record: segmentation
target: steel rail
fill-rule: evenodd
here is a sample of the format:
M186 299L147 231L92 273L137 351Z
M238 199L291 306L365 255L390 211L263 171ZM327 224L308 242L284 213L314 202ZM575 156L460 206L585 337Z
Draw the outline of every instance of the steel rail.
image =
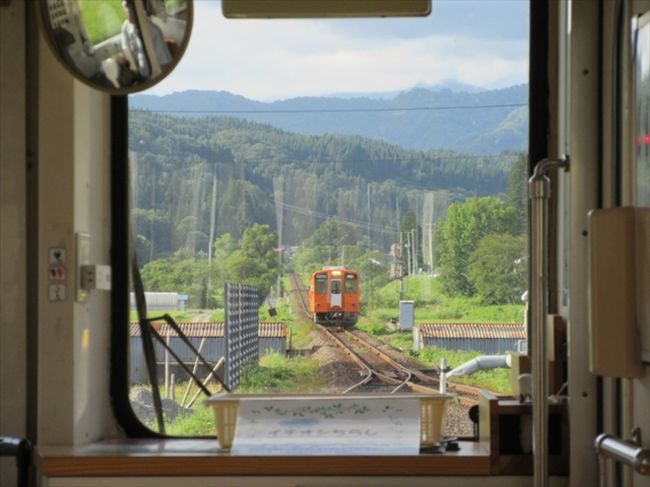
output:
M364 385L371 381L373 377L373 371L350 350L345 345L341 340L326 328L318 325L319 328L328 339L337 347L343 350L359 369L363 376L360 382L355 384L343 391L344 394ZM303 312L307 319L310 315L306 301L306 290L304 285L296 273L291 273L290 278L293 287L293 291L298 293L298 297L302 306Z
M360 343L376 355L383 361L402 373L406 374L406 379L400 382L399 385L390 393L395 393L404 386L413 384L411 380L413 375L413 371L399 363L380 349L358 335L345 329L344 331L345 335Z
M372 378L375 373L373 369L367 364L356 354L338 337L330 330L320 325L318 325L323 332L337 347L341 348L360 369L365 372L365 376L360 382L345 390L344 393L346 393L368 383Z
M353 336L357 340L363 343L366 347L370 348L378 355L384 358L388 363L413 377L415 377L424 382L437 384L440 380L428 376L420 371L406 367L398 362L383 351L355 333L346 330L346 332ZM453 383L453 391L460 393L470 397L458 397L461 402L473 405L477 403L480 388L468 385ZM435 389L431 388L412 382L410 379L406 385L419 392L431 393L432 391L439 392Z
M401 386L404 381L391 377L376 369L364 359L361 355L356 352L330 329L319 325L326 335L332 338L337 345L342 348L344 352L350 356L356 363L360 363L371 372L371 379L373 375L382 381L387 383Z
M349 347L334 333L330 330L322 325L317 325L330 340L337 346L342 349L361 370L365 374L362 380L344 391L346 393L364 385L371 381L373 376L375 376L384 382L399 385L391 392L394 392L403 386L404 382L393 378L386 375L381 372L374 369ZM306 292L304 285L295 272L291 277L294 289L298 292L301 304L306 316L309 316L308 308L305 300Z
M424 385L413 382L411 378L415 378L422 382L438 385L440 379L430 377L418 370L409 368L401 364L381 350L358 335L345 329L345 333L351 335L354 340L358 341L368 348L394 368L407 375L407 380L401 381L373 369L368 365L334 333L326 327L319 325L319 328L332 343L343 350L346 354L357 366L364 375L361 381L347 388L343 393L348 393L369 383L374 376L384 382L397 385L391 392L395 392L406 386L417 392L429 394L439 392L437 388L428 387ZM453 383L452 391L457 393L459 402L465 405L475 405L478 401L479 388L462 384ZM306 301L306 290L304 284L294 272L289 276L293 287L293 291L297 292L305 317L310 315Z
M296 273L290 274L290 278L293 284L293 291L296 291L298 294L300 302L302 306L305 317L310 318L310 313L306 301L306 295L307 291L305 288L304 284L297 275Z

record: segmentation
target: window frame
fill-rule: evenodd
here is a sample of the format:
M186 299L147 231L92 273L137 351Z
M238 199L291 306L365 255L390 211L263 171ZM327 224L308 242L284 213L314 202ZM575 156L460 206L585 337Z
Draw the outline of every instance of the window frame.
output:
M113 271L113 287L111 295L110 394L115 418L129 438L170 438L173 436L160 434L146 427L135 415L129 400L129 381L128 326L124 326L129 320L129 192L128 137L128 97L124 95L111 95L111 238L112 242L111 263ZM548 60L549 56L549 21L550 1L535 1L529 0L529 96L528 100L529 114L528 155L530 175L536 162L548 156L550 124L550 89ZM553 271L549 281L549 296L555 296L557 274ZM550 253L550 262L556 262L558 249L553 244Z
M328 294L328 276L325 272L321 274L317 274L314 279L314 293L319 296L323 296Z
M129 228L130 194L128 154L128 95L113 95L110 100L111 130L111 244L112 287L111 298L111 306L110 393L115 417L127 436L135 438L168 438L170 435L163 435L150 429L139 420L132 408L129 397L129 356L128 352L129 336L129 293L129 265L130 247Z
M347 294L353 294L357 293L358 287L358 279L356 274L350 273L345 273L344 292Z

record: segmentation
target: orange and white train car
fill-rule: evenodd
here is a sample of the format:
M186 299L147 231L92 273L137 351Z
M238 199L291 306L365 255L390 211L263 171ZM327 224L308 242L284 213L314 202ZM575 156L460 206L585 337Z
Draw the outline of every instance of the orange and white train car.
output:
M310 278L309 298L310 308L313 315L314 322L325 325L331 325L352 326L357 322L361 306L361 300L359 276L359 272L343 267L324 267L320 270L313 272Z

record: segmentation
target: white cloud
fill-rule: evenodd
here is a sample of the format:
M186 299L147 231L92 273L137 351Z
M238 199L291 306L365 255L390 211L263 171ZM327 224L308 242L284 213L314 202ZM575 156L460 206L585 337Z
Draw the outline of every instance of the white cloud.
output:
M183 60L169 77L148 92L160 94L190 89L225 90L259 100L267 100L342 92L394 91L408 88L420 83L430 84L450 80L490 88L527 82L528 66L527 40L523 39L519 43L458 36L431 35L410 38L394 36L390 38L361 37L355 32L349 35L338 25L332 30L330 21L300 20L227 20L222 17L219 4L210 2L195 2L195 22L190 44Z

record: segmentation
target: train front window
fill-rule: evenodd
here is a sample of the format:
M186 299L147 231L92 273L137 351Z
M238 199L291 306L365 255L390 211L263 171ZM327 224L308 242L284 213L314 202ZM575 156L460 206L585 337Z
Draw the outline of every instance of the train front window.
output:
M341 294L341 281L339 280L332 280L331 287L331 294Z
M327 290L328 286L327 281L327 276L325 275L318 275L316 276L315 285L315 293L318 295L322 295L327 294Z
M148 317L171 316L219 377L225 379L226 322L236 311L225 285L247 285L255 289L244 302L258 312L255 353L241 362L233 388L238 393L299 393L321 391L342 393L359 383L359 367L326 333L355 333L376 347L390 347L401 362L428 377L421 385L437 392L441 357L453 368L482 354L504 353L521 348L522 334L499 335L506 324L523 328L526 279L526 162L528 123L528 1L433 0L433 15L424 18L224 20L219 2L195 1L193 35L183 60L161 84L129 98L128 133L131 229L136 260L146 299ZM184 367L193 369L211 393L222 387L169 326L158 319L153 326L178 357L155 343L155 363L168 435L214 435L211 412L202 405L203 393L189 378ZM129 373L131 406L142 422L155 432L157 428L134 295L129 326ZM430 324L486 323L485 337L472 343L427 335ZM452 404L445 435L472 437L468 398ZM510 385L509 370L500 369L462 379L507 395ZM404 375L380 364L378 372L363 391L393 390L380 377ZM414 326L423 331L418 341L399 319L403 302L414 303Z
M351 274L347 274L346 276L345 285L345 292L348 293L356 293L357 291L357 281L356 276Z

